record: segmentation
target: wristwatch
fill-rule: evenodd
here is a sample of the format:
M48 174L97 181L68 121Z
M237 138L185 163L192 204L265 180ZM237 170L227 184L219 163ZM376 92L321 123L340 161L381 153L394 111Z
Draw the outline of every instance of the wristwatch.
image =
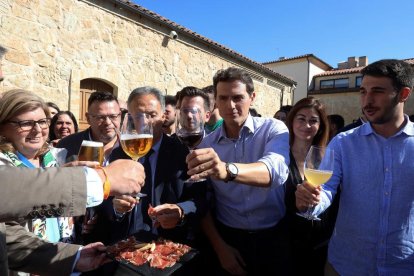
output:
M227 178L225 180L226 183L230 181L233 181L237 176L239 172L238 167L233 163L228 162L227 164L226 162L226 170L228 174Z

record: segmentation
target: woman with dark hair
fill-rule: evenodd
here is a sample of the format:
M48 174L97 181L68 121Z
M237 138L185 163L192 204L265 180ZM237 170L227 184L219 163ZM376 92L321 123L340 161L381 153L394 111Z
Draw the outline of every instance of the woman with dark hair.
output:
M295 205L295 195L296 187L304 181L304 163L306 155L312 145L323 147L327 145L329 137L329 122L323 105L316 99L312 97L308 97L299 101L294 105L287 118L287 125L290 134L289 138L290 150L290 170L289 177L285 183L286 193L285 192L286 218L288 222L292 252L293 268L296 272L292 275L323 275L323 271L326 260L327 250L327 245L336 219L329 216L330 209L320 215L321 221L310 221L295 214L298 212Z
M69 111L60 111L52 118L49 130L49 140L51 145L55 146L59 140L74 133L78 132L78 124L76 119L73 113Z

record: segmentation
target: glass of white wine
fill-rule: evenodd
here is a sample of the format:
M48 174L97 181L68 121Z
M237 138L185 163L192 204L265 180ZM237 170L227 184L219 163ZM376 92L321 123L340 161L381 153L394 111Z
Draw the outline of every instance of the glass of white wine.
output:
M333 173L334 163L334 151L325 147L311 146L311 147L305 159L304 166L304 172L306 181L316 188L317 187L322 185L328 181L331 177ZM314 206L310 206L304 214L298 212L298 215L304 217L309 220L314 220L321 221L317 216L312 215L313 210Z

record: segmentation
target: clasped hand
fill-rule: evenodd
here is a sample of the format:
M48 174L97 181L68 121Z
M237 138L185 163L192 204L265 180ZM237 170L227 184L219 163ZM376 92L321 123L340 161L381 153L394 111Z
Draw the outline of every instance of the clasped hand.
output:
M320 201L320 195L322 188L321 186L315 187L306 181L303 181L302 184L297 185L297 188L295 193L296 199L296 207L300 212L306 211L309 207L317 205Z
M156 227L160 226L165 229L170 229L176 227L181 221L184 214L182 209L176 204L163 204L155 207L151 209L151 217L155 220L154 226ZM114 197L113 202L114 209L119 213L124 213L129 212L140 202L135 198L128 195L124 195L120 196Z

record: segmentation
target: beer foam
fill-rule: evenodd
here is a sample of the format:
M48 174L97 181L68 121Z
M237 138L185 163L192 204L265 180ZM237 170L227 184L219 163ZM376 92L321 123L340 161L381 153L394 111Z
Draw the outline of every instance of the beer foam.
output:
M87 140L83 140L82 143L81 147L82 146L97 147L103 147L103 143L101 142L91 141Z
M127 140L138 139L149 138L153 138L153 135L151 134L121 134L121 140Z

